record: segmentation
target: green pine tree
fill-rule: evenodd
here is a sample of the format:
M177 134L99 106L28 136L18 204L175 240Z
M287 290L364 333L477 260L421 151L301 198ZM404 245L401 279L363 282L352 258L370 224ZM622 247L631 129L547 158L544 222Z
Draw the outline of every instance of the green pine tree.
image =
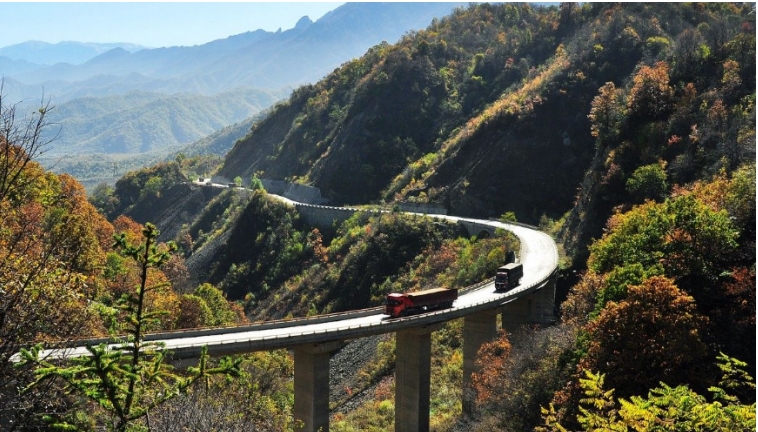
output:
M185 374L179 374L165 361L169 352L163 349L162 344L143 340L146 327L157 320L165 311L145 311L145 299L147 292L160 288L159 284L150 287L148 275L151 268L159 268L165 263L176 248L174 244L160 245L156 243L159 232L154 225L148 223L143 230L144 242L136 246L131 244L123 233L115 237L115 246L123 255L136 261L140 269L140 282L135 293L123 295L117 306L125 313L125 336L114 337L115 343L87 347L89 355L70 359L63 364L45 359L40 359L41 345L22 351L22 363L35 363L37 379L28 389L54 378L60 378L65 384L66 391L73 395L82 396L92 401L108 413L110 420L109 429L120 432L125 431L160 405L185 391L196 382L211 375L222 374L229 376L239 376L241 359L223 358L217 367L209 367L206 347L202 351L198 366L188 368ZM77 426L62 418L47 418L55 428L65 430L78 430Z

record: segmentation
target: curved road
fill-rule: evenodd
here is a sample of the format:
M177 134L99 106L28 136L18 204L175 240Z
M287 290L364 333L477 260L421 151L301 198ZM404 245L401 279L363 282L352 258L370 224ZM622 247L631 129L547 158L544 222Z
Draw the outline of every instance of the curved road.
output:
M487 220L481 220L442 215L426 215L432 217L456 221L462 220L504 229L513 232L521 242L520 260L524 267L524 274L520 286L506 293L495 293L493 280L486 281L470 288L460 295L453 308L395 319L390 319L382 313L382 307L307 318L257 323L234 327L169 332L149 335L145 339L164 343L166 349L171 350L173 359L184 359L197 357L202 346L206 346L212 356L292 347L300 345L352 339L376 334L392 332L406 328L425 326L457 318L486 309L492 309L538 289L545 285L558 267L558 255L555 243L549 236L535 229L519 225ZM80 345L69 348L43 351L41 357L62 358L89 354L81 340ZM290 200L273 195L292 205L299 204ZM91 340L86 343L101 343L107 340Z

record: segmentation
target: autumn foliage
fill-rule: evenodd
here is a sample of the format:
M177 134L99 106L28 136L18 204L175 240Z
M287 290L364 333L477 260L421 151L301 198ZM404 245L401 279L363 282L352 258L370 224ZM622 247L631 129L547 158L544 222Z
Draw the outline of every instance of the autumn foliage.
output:
M667 114L671 107L673 93L673 89L669 83L669 65L665 62L659 62L652 67L644 65L639 70L633 77L633 84L628 97L627 107L631 116L645 117L656 119L663 115Z
M700 182L687 188L678 187L663 203L647 202L609 219L606 233L590 247L589 268L562 306L565 323L581 327L572 356L575 368L572 379L552 398L557 409L553 414L566 425L575 425L582 389L580 385L582 374L592 371L604 374L606 383L620 397L642 395L662 382L673 387L685 384L694 391L703 392L719 378L711 360L722 350L754 363L755 317L755 271L742 266L745 250L740 244L750 233L737 215L754 214L754 205L735 190L751 190L755 182L742 174L755 171L747 169L729 178L722 173L709 182Z
M29 343L44 343L50 347L75 338L123 334L124 328L117 323L124 317L115 307L121 297L132 293L139 284L139 272L135 264L118 255L113 249L114 233L122 232L128 240L135 243L141 241L143 226L124 216L111 223L90 203L85 190L74 178L66 174L57 175L47 171L34 161L49 143L42 138L40 132L49 126L46 116L51 107L44 105L23 124L13 115L16 107L5 105L0 94L0 212L2 219L0 230L0 383L15 383L12 387L0 386L0 424L33 425L40 421L36 410L55 405L64 411L69 401L56 386L41 386L24 393L17 392L34 379L28 366L14 368L8 359ZM163 271L150 272L146 282L155 287L145 298L146 312L169 311L147 324L143 331L175 329L179 324L181 302ZM44 401L54 394L55 404ZM242 318L234 313L233 323Z
M476 392L478 402L482 403L498 395L503 394L504 386L506 382L503 378L504 373L508 366L509 355L511 350L511 344L505 336L505 332L501 330L499 336L494 342L483 345L477 355L477 363L481 368L480 372L473 374L472 379L472 383Z
M586 356L580 366L584 370L600 371L608 374L608 383L621 397L644 393L661 381L674 385L685 383L698 384L704 377L704 370L709 361L707 349L701 338L706 321L697 311L693 298L680 291L670 279L658 276L645 280L642 285L630 287L626 299L618 303L612 302L606 305L598 317L587 326L590 340Z
M701 412L717 418L725 412L739 419L755 398L754 392L731 393L724 387L703 401L701 389L717 384L719 371L711 363L720 351L755 365L755 9L750 3L650 3L582 3L537 7L527 4L476 4L407 34L396 44L381 43L313 85L301 87L257 123L226 160L224 169L233 177L248 172L317 185L336 202L403 201L444 204L452 213L488 216L511 212L522 220L551 220L566 252L564 274L575 271L579 280L561 306L560 325L532 331L528 342L512 333L481 349L481 372L473 378L482 410L494 418L486 430L529 430L540 405L569 427L624 430L615 419L628 413L640 430L652 416L686 430ZM214 243L224 246L207 267L208 280L193 281L182 256L140 277L139 267L112 248L114 232L133 245L141 242L143 225L121 214L155 209L169 186L185 181L181 159L127 174L111 191L102 187L96 200L110 221L87 202L85 190L71 176L52 174L33 161L44 150L49 103L18 117L0 96L0 425L23 424L36 428L41 411L67 412L74 401L60 389L18 394L32 379L29 369L9 367L8 358L29 342L55 343L81 336L124 334L126 314L117 307L142 284L152 287L145 297L145 331L227 325L244 320L243 301L247 312L259 319L312 314L378 305L388 292L438 286L462 286L488 278L518 244L501 232L489 239L461 238L456 226L393 214L372 217L368 212L327 233L305 227L294 210L278 205L261 190L250 195L222 193L179 234L187 257ZM290 424L283 378L271 384L252 382L239 389L255 404L242 407L243 416L224 410L229 425L240 419L263 429ZM168 411L181 419L195 400L221 411L230 393L214 382L205 400L196 392ZM289 372L285 356L279 354L259 375ZM369 408L390 417L392 403L378 400ZM276 387L277 401L260 396L268 384ZM275 412L276 426L259 413ZM446 365L444 376L456 376L454 366ZM693 402L683 410L671 400ZM248 152L271 147L273 153Z

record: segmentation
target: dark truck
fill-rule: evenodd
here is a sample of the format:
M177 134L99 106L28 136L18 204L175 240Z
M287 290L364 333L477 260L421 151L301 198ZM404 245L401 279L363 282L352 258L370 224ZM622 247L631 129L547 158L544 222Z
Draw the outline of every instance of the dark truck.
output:
M389 315L393 318L440 309L452 307L453 303L458 297L457 289L437 288L422 291L405 293L391 293L387 295L385 306L385 313Z
M498 268L495 278L495 290L499 292L508 291L518 286L523 275L523 267L521 263L510 263Z

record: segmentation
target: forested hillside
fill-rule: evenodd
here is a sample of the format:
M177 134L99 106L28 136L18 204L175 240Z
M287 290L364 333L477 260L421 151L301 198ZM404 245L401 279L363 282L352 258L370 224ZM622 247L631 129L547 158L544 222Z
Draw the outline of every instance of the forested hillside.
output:
M4 430L46 430L43 414L62 412L66 422L79 415L76 398L67 396L65 389L57 385L36 387L28 391L20 391L35 380L33 368L16 366L8 360L21 349L38 342L45 342L53 346L65 340L124 333L128 327L129 307L124 307L140 280L140 263L130 259L114 241L114 233L120 233L125 243L140 244L148 231L125 215L109 221L89 202L82 186L69 175L57 175L46 171L32 159L45 150L46 142L40 138L40 131L49 126L44 105L23 122L13 115L13 106L0 104L0 118L3 134L0 138L0 206L3 216L3 227L0 233L0 377L0 422ZM143 273L143 285L149 285L141 310L159 319L147 319L139 332L244 322L245 318L240 307L226 301L221 291L213 287L190 287L182 283L186 278L182 259L165 255L167 260L162 267ZM162 254L172 249L164 244L157 249ZM171 310L169 316L160 311Z
M90 431L124 417L105 402L109 397L42 379L58 369L29 362L11 368L6 359L34 341L51 343L84 335L124 334L136 320L123 302L140 282L140 261L130 258L128 245L152 240L152 221L164 232L159 246L142 262L156 265L145 279L149 329L173 329L318 314L379 305L387 293L438 286L463 287L489 277L520 245L504 231L490 238L462 237L456 226L393 212L377 215L361 211L341 225L319 230L304 223L295 210L272 198L261 186L260 177L314 185L334 203L392 207L399 202L437 203L453 214L527 221L554 235L564 251L555 326L504 331L479 352L480 372L472 377L477 402L464 413L462 395L462 321L449 322L433 336L431 428L438 431L652 430L670 424L685 430L755 430L755 256L755 5L728 3L569 3L544 8L521 4L473 4L404 37L396 44L381 43L313 85L303 86L261 118L222 162L205 156L180 154L166 162L125 175L112 188L102 184L87 202L82 188L68 176L51 174L32 161L45 147L36 134L0 136L0 203L7 220L0 232L0 275L3 318L0 322L0 382L19 383L0 387L0 423L31 431L50 421ZM170 431L192 424L199 428L289 430L292 425L292 359L285 351L244 356L240 363L210 362L237 377L209 377L205 390L190 390L129 421L131 426ZM372 339L371 348L349 351L356 359L350 371L341 370L331 388L332 431L392 430L394 418L394 337ZM220 175L250 188L215 188L190 182L216 169ZM48 127L44 105L31 120L32 129ZM113 246L112 233L126 233Z
M172 149L195 142L231 124L253 117L279 100L286 93L251 89L238 89L211 96L180 94L171 96L137 91L121 95L96 98L84 97L57 106L50 112L50 120L62 126L55 140L56 145L49 153L50 158L62 154L139 154ZM75 174L86 175L86 171Z
M263 176L294 180L318 186L335 203L360 203L369 201L418 200L444 203L454 213L498 215L507 210L514 211L520 219L536 222L543 214L556 219L572 207L575 193L596 152L589 115L593 98L607 81L628 92L634 84L634 77L661 61L671 63L682 55L693 64L666 71L667 86L686 88L697 64L720 81L728 48L710 48L707 39L724 32L729 18L680 13L681 5L613 8L600 4L591 8L568 7L551 11L523 5L496 6L480 5L435 22L426 30L408 35L396 45L378 45L361 58L349 63L315 85L300 88L266 120L258 124L250 137L237 145L221 172L230 178L259 171ZM754 82L754 67L748 62L734 70L741 84L731 91L750 95ZM734 38L750 37L735 23L729 31ZM719 82L703 81L697 94L703 95ZM701 45L709 48L707 59L695 52ZM716 20L696 31L699 19ZM346 177L363 179L360 183L340 181ZM682 45L693 37L698 44ZM734 49L750 51L735 42ZM661 13L673 19L658 20ZM678 154L665 154L670 160Z
M567 276L586 270L579 279L565 278L566 285L577 282L561 312L567 324L531 352L545 358L532 366L523 351L488 372L496 377L485 375L479 388L485 415L481 430L496 426L520 431L540 423L539 408L552 399L560 409L552 418L576 427L583 372L601 372L619 397L641 396L661 382L707 394L707 386L720 383L716 360L720 350L755 365L755 21L752 7L732 4L587 4L545 9L522 5L475 5L409 35L395 45L381 45L312 86L300 88L234 148L221 171L228 177L253 174L315 185L335 203L439 202L454 214L492 216L511 212L520 220L551 228L567 251ZM641 321L624 325L642 329L629 336L612 329L622 315L639 315ZM682 316L696 315L691 322L648 323L655 315ZM509 373L523 367L532 376L519 385ZM525 416L512 416L515 405L532 407ZM690 339L673 336L675 325L690 332ZM519 394L519 388L530 388L526 395L499 399L496 395ZM652 309L673 307L647 313L622 311L632 308ZM608 355L619 355L625 363L612 362Z

